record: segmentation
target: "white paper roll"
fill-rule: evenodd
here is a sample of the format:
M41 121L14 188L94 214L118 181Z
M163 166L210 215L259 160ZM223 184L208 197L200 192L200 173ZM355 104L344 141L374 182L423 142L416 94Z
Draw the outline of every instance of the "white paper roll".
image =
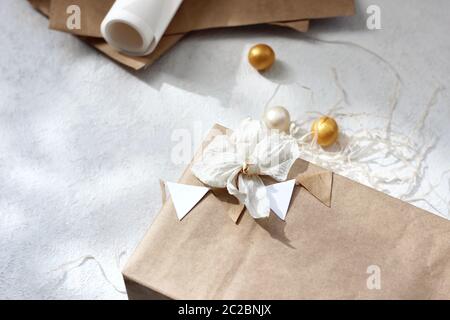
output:
M156 47L183 0L117 0L102 22L101 27L101 32L106 41L114 48L129 55L140 56L150 54Z

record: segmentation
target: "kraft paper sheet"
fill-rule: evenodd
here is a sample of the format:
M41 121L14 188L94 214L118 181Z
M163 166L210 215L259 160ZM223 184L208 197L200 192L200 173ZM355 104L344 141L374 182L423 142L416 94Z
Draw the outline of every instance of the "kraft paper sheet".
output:
M270 23L286 25L296 29L304 30L305 20L341 16L348 16L354 14L354 0L245 0L184 0L184 1L165 33L166 35L183 34L192 31L216 28ZM102 37L100 30L100 24L114 3L114 0L58 0L51 1L50 20L50 28L85 36ZM66 25L67 14L66 10L68 6L73 4L78 5L85 17L81 19L81 29L69 30Z
M237 0L185 0L156 49L152 54L142 57L131 57L115 51L101 39L100 26L101 22L115 1L112 0L28 0L34 7L50 18L50 28L89 38L84 38L96 48L114 60L137 70L141 69L150 65L179 41L189 31L223 27L231 27L264 23L280 26L287 27L300 32L306 32L309 27L309 19L352 15L354 11L354 0L249 0L245 1ZM66 25L67 19L67 7L74 4L78 5L82 11L81 29L69 30Z

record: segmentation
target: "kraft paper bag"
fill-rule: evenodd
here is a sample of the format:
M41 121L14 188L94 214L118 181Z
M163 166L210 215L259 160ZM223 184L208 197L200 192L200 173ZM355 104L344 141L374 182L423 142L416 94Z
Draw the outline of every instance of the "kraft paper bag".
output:
M171 200L167 201L122 271L130 299L450 299L450 221L444 219L338 175L334 173L330 190L329 207L304 188L296 185L285 223L272 213L269 218L254 220L245 210L238 224L229 218L228 211L239 204L224 200L210 191L183 220L179 221ZM289 175L306 184L311 191L320 185L320 180L312 177L328 172L299 158ZM178 182L193 185L202 185L191 172L189 165ZM215 135L224 133L226 128L216 125L205 140L206 145Z

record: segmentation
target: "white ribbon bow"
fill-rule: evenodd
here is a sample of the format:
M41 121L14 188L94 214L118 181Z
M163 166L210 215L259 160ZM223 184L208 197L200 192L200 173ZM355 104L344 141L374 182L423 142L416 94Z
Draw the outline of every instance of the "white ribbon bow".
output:
M246 207L253 218L261 218L268 217L270 213L270 203L265 186L259 175L269 176L278 181L286 180L291 167L298 157L300 153L297 143L293 137L267 128L262 121L246 119L232 135L217 135L204 151L201 159L193 164L192 171L196 177L206 185L216 188L227 188L228 192L239 200Z

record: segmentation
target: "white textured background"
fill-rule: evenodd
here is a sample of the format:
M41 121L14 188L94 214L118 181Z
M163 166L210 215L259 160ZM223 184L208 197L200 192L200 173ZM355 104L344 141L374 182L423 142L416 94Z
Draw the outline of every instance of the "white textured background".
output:
M349 137L365 128L371 133L380 133L381 147L368 157L386 157L386 166L370 167L370 160L366 159L343 171L348 176L369 185L377 184L361 168L373 170L373 174L384 174L384 181L378 188L428 210L445 216L449 215L450 165L450 108L449 104L450 54L450 2L446 0L358 1L358 13L354 17L315 22L307 36L285 29L258 27L208 31L190 35L149 69L137 74L120 67L72 36L47 29L47 20L35 11L23 0L1 0L0 8L0 298L39 298L126 299L120 269L160 208L159 178L176 180L185 165L170 162L173 129L185 129L195 133L193 147L198 145L202 137L216 121L233 128L245 116L260 117L267 102L279 87L270 104L286 106L296 120L309 122L316 112L331 113L336 116L344 134ZM248 48L256 42L266 42L274 48L279 59L274 69L266 75L260 75L249 67L245 58ZM412 142L417 153L410 148L414 165L399 177L385 178L403 169L397 158L402 155L383 154L383 147L396 137ZM382 31L369 31L365 26L366 6L377 3L382 9Z

